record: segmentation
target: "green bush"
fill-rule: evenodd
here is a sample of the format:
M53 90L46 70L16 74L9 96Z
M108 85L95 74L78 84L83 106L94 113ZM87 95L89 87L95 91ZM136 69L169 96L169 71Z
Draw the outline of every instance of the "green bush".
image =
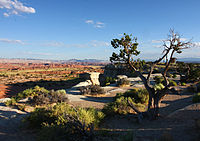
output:
M34 96L32 102L37 105L42 105L46 104L55 103L68 102L68 98L65 90L58 90L56 91L52 90L47 93L41 93L38 95Z
M149 99L147 90L146 89L142 89L136 90L135 88L124 93L119 93L114 97L115 101L111 103L108 103L105 107L104 105L103 112L107 115L111 115L116 113L119 114L126 114L131 113L133 112L131 108L128 103L128 99L137 107L143 111L148 103L148 99Z
M183 82L182 81L181 86L186 86L186 84L187 83Z
M177 86L177 83L175 81L168 79L170 80L168 80L170 85L173 86Z
M165 74L168 76L166 77L172 78L173 76L173 75L169 73Z
M116 79L112 77L106 77L105 80L105 85L107 85L115 83L115 81Z
M178 76L174 73L172 76L172 78L176 78Z
M98 85L92 85L90 86L82 87L81 86L80 91L83 95L87 94L92 95L105 94L105 92L103 88L102 88Z
M17 94L16 98L15 96L16 101L18 101L24 98L37 96L41 94L45 94L49 93L49 91L42 87L36 86L33 88L27 89Z
M4 103L8 106L13 105L14 106L17 102L15 98L10 98L12 99L7 101Z
M105 116L102 112L97 110L93 108L74 108L65 103L60 103L60 104L53 106L55 107L50 107L37 109L33 112L27 117L25 118L24 122L27 123L28 127L32 129L40 129L39 139L37 140L53 141L62 140L69 140L69 141L80 138L80 141L85 137L89 138L89 136L93 129L92 127L98 127L98 126L100 122Z
M157 83L159 84L155 84L154 87L155 91L158 91L163 89L164 87L165 86L161 83Z
M53 90L49 91L43 87L35 86L34 88L30 88L23 91L19 93L14 97L11 99L12 101L7 102L8 105L12 105L12 103L17 102L22 99L29 97L33 98L32 99L31 101L32 103L33 104L38 105L42 105L46 104L55 103L68 102L68 98L65 90L59 90L55 91Z
M198 93L194 95L192 99L193 103L197 103L200 102L200 93Z
M124 78L122 80L121 78L118 82L117 80L117 85L120 86L130 85L130 81L128 79Z
M163 83L164 79L160 76L156 76L152 79L154 79L156 84Z
M75 118L80 120L81 123L85 123L86 125L90 124L94 124L95 127L97 127L100 122L104 117L105 115L101 112L93 108L76 108L76 109L70 106L66 103L62 103L58 104L53 107L49 106L46 108L38 108L28 116L25 120L30 126L30 127L34 128L41 127L45 124L46 125L56 124L57 125L64 125L68 122L68 118L66 118L66 115L69 115Z

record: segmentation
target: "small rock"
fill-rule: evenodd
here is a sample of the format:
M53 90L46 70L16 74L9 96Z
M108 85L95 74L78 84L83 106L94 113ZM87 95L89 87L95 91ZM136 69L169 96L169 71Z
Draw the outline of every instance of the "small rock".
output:
M25 106L24 111L27 112L32 112L36 109L33 107L29 106Z

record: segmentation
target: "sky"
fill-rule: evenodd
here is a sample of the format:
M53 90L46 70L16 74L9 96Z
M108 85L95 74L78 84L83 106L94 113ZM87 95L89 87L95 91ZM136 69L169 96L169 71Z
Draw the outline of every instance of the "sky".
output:
M170 28L173 29L181 35L183 41L191 40L196 46L186 50L184 50L182 54L175 56L178 58L195 57L200 58L200 0L0 0L0 58L23 58L46 59L66 60L71 59L97 59L108 60L114 50L110 43L112 39L122 37L123 33L131 34L138 39L139 44L138 48L141 52L138 58L145 59L156 59L162 55L162 40L166 39Z

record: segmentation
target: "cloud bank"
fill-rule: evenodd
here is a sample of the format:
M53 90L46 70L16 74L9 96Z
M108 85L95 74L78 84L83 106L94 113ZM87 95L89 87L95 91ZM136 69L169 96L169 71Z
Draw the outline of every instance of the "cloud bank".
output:
M37 11L32 7L28 7L26 6L22 3L17 0L0 0L0 9L7 9L5 10L7 11L2 14L6 17L9 17L11 15L19 15L21 13L34 13Z
M19 40L13 40L4 38L0 38L0 42L8 43L15 44L23 44L21 45L25 44L23 41Z

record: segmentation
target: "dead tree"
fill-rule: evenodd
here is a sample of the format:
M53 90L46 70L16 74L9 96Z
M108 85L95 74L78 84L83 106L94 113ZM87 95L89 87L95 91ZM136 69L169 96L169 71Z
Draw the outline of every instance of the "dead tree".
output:
M191 41L185 42L181 40L181 36L177 33L174 32L174 30L170 30L170 34L168 36L167 40L164 40L163 43L164 50L161 57L152 63L150 67L150 72L149 70L148 75L146 78L142 73L141 68L144 63L144 62L139 60L135 62L133 57L139 55L140 52L137 49L138 44L137 42L137 38L131 38L132 35L123 34L125 36L120 39L114 39L111 41L111 45L115 48L119 48L119 54L113 52L112 56L110 57L110 61L116 63L124 63L128 65L130 69L136 73L139 76L143 83L149 94L149 99L147 111L144 113L139 112L135 106L128 101L130 105L136 112L139 116L137 117L141 118L147 115L150 118L154 118L158 117L159 113L159 106L162 99L170 90L171 85L169 83L166 75L170 65L174 60L173 56L174 56L175 53L182 53L182 50L191 47L192 44ZM164 79L164 88L160 90L155 90L151 84L150 86L150 78L157 64L161 62L164 58L169 57L166 61L165 67L163 71L161 72Z

